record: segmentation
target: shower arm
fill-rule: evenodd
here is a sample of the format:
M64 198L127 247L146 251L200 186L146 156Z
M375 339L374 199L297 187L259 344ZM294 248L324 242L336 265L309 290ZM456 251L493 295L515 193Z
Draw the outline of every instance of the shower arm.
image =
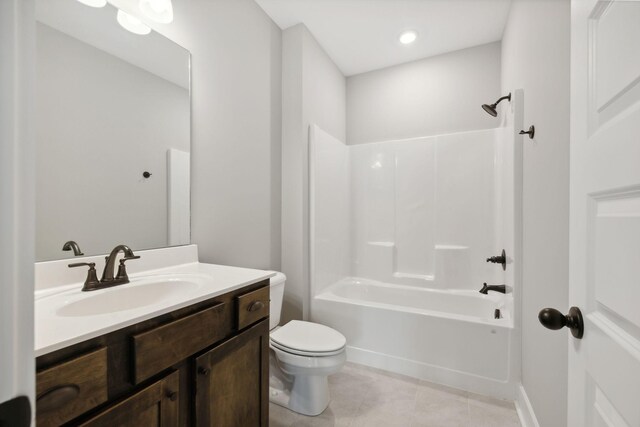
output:
M508 95L500 97L493 105L497 106L501 101L505 100L505 99L510 101L511 99L511 93L508 94Z

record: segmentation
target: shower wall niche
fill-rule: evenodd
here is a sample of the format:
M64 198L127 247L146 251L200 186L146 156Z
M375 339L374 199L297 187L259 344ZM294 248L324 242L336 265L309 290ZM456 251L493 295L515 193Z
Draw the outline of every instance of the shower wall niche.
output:
M500 267L486 262L487 258L513 246L509 242L512 237L513 198L509 197L513 183L512 139L507 128L494 129L347 146L315 126L311 130L310 155L310 211L312 296L344 277L366 278L389 284L407 285L437 289L480 289L483 282L505 284L505 274Z

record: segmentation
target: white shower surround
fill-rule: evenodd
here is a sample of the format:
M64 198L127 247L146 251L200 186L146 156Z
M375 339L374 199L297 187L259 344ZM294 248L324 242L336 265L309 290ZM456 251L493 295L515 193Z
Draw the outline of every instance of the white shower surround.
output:
M310 128L310 319L341 331L348 338L348 360L500 398L514 398L515 385L519 380L519 313L512 308L519 306L520 295L517 287L520 265L510 264L505 273L499 266L485 263L485 258L506 249L510 262L519 257L519 214L517 189L521 184L521 147L516 147L516 125L522 120L513 105L521 105L521 91L517 91L500 128L410 139L348 146L315 126ZM484 282L506 284L513 293L485 297L477 292ZM500 308L503 319L493 320L495 308Z
M501 128L395 141L347 146L315 126L311 129L310 160L310 194L312 269L312 296L345 276L364 277L385 282L443 289L480 289L483 282L494 283L505 279L502 270L484 261L489 256L498 254L505 246L507 229L504 205L505 184L504 172L513 167L506 155L505 129Z

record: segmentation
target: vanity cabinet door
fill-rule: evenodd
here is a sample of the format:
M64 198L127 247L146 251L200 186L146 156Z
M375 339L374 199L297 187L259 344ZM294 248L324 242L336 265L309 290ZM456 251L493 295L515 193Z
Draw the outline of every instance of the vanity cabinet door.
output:
M196 381L195 414L197 426L238 427L268 426L269 319L267 318L231 339L196 358Z
M148 426L177 427L179 414L179 372L176 371L105 410L79 425L89 427L137 427Z

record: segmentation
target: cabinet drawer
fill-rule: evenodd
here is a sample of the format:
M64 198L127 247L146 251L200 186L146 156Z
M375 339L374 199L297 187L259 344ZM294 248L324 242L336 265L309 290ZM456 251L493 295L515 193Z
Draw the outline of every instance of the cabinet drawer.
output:
M269 315L270 305L270 289L268 285L259 289L244 294L237 297L237 305L238 309L237 316L237 328L242 329Z
M231 332L230 317L227 312L228 306L222 302L211 307L177 320L133 336L133 346L134 382L138 383L177 363L225 337Z
M106 401L108 397L107 386L107 348L101 348L95 351L64 362L37 373L36 378L36 413L38 426L57 426L68 421Z
M79 425L82 427L135 427L150 426L177 427L179 423L179 372L175 371L171 374L130 396Z

